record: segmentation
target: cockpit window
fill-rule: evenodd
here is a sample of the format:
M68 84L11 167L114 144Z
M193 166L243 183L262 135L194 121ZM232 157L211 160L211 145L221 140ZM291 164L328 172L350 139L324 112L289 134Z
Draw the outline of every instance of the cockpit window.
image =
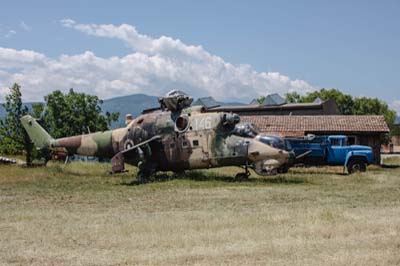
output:
M241 123L236 125L233 131L233 134L237 135L242 137L253 138L259 134L259 131L256 125L252 123Z
M268 136L264 135L258 137L258 140L272 147L279 149L285 150L285 143L280 137L274 136Z

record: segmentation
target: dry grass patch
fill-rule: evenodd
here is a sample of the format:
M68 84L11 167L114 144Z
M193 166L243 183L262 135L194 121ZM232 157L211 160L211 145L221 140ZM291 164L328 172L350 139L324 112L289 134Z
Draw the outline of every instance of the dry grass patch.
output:
M141 186L126 185L132 180L132 173L114 177L107 175L108 165L89 163L74 163L69 165L53 164L46 168L27 169L10 166L0 166L0 265L187 265L266 265L400 265L400 170L374 168L364 174L350 176L341 174L342 168L324 168L292 169L289 174L269 177L255 177L243 182L235 182L233 178L238 168L227 168L187 173L185 178L173 179L170 174L158 176L161 181Z

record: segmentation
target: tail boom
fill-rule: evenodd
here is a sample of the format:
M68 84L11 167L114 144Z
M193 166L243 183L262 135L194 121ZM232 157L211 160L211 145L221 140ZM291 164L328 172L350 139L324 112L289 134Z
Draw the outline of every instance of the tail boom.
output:
M113 131L96 132L96 133L80 135L56 139L52 138L39 124L36 119L28 115L21 117L21 122L32 141L38 149L51 149L65 148L69 154L76 154L90 156L108 157L111 158L115 154L112 139Z
M98 132L94 133L56 139L53 144L54 147L65 147L70 154L76 154L90 156L94 156L111 158L114 154L114 151L112 143L112 131Z

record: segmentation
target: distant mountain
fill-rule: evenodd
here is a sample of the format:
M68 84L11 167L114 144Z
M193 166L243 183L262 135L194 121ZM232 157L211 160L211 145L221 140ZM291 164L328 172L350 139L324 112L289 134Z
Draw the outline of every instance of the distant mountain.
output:
M144 109L154 108L159 106L158 101L158 97L154 96L150 96L143 94L132 94L132 95L117 97L109 99L103 100L102 109L103 113L107 112L120 112L119 122L112 124L113 128L124 126L125 122L125 114L131 114L134 118L141 114Z
M108 99L103 101L102 108L103 112L120 112L119 122L112 124L113 128L121 127L125 125L125 114L131 114L134 118L140 115L144 109L155 108L159 107L158 97L154 96L150 96L143 94L131 94L133 95L124 96ZM216 102L220 105L245 105L242 103L234 102L232 103ZM198 102L197 100L192 103Z
M158 98L157 96L151 96L143 94L131 94L133 95L122 96L104 100L101 106L103 113L107 112L119 112L120 114L119 120L110 127L115 128L124 126L125 122L125 114L131 114L134 118L140 115L144 109L155 108L159 107ZM0 120L5 116L5 109L0 102ZM230 103L218 102L219 105L243 105L243 103ZM34 102L27 102L26 104L31 110L31 107Z
M396 116L395 119L394 124L396 125L400 125L400 116Z

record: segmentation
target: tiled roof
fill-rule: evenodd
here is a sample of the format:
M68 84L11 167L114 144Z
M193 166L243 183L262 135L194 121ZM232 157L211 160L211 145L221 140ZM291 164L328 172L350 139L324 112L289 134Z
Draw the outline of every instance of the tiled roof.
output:
M278 115L274 116L262 115L256 115L252 116L241 116L241 122L251 122L257 125L261 132L326 132L364 132L385 133L390 131L385 121L383 116L377 115L337 115L315 116L292 116Z

